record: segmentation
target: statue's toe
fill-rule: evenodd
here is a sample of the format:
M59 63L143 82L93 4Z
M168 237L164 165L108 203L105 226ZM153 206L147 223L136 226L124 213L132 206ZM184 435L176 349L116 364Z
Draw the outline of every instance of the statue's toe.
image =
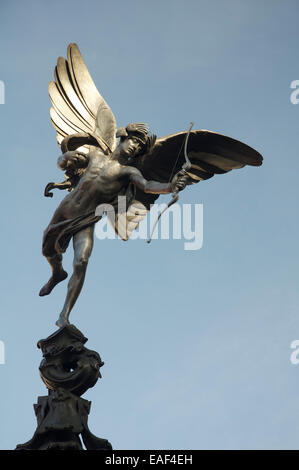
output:
M39 296L44 296L49 294L51 290L49 289L48 284L48 283L42 287L39 293Z

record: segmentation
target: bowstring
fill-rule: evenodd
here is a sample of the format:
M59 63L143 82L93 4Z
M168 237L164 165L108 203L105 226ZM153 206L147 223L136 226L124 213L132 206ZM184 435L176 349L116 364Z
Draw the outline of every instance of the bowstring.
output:
M152 230L149 239L147 240L147 244L151 242L154 231L162 215L170 206L171 205L177 201L178 197L177 195L176 197L172 197L174 198L168 204L159 214L152 228ZM180 154L193 126L193 122L192 122L188 132L183 140L175 162L173 166L172 171L169 178L168 183L169 184L171 180L174 173L174 170L178 162Z
M169 178L168 182L169 184L173 176L175 168L178 162L180 154L183 148L185 141L185 139L183 139L182 142L179 152L176 158L176 160L173 166L172 171ZM186 136L185 137L186 139Z

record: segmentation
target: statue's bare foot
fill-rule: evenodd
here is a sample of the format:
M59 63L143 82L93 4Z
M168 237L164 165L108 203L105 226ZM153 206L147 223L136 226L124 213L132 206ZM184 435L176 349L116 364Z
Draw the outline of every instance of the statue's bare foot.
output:
M65 326L70 324L67 318L61 314L55 324L57 324L55 325L61 328Z
M39 296L44 296L50 294L53 289L56 285L68 277L68 273L62 269L61 271L51 277L47 283L43 286L39 293Z

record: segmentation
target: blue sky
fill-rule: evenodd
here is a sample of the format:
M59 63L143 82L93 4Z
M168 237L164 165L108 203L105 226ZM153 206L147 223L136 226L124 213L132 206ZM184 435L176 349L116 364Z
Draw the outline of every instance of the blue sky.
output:
M5 84L5 104L0 105L2 144L2 230L1 323L0 338L5 344L5 364L0 366L0 449L11 449L31 438L36 427L33 405L39 396L47 393L37 371L42 356L35 343L56 330L55 323L64 300L66 282L59 285L48 298L40 298L37 293L49 276L49 268L41 253L42 234L63 194L56 192L52 200L42 197L45 183L63 178L55 163L60 153L49 118L50 103L47 90L58 56L65 56L70 41L78 44L95 83L113 110L119 126L144 120L158 136L188 129L191 120L196 128L204 128L236 138L257 149L265 158L261 168L246 167L187 188L181 195L180 203L204 204L204 238L202 250L184 252L182 240L155 240L149 246L144 241L96 240L83 291L70 319L89 339L87 346L99 352L105 364L102 370L103 379L83 396L92 402L89 424L93 434L109 439L115 449L298 449L298 392L299 366L290 364L291 342L299 338L298 253L298 151L299 107L290 103L291 81L299 79L298 50L298 2L268 0L154 1L101 2L12 0L0 2L0 78ZM72 255L71 248L65 258L65 268L71 271Z

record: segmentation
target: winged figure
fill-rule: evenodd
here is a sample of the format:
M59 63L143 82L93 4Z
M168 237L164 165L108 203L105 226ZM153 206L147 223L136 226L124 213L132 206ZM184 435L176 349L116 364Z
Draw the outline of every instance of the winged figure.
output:
M258 166L262 164L262 157L257 151L243 143L228 137L206 130L191 130L177 133L160 138L150 133L147 125L143 123L132 123L124 127L117 128L115 117L110 108L95 86L76 44L72 43L67 47L67 59L59 57L55 69L54 76L55 80L49 83L49 92L52 105L50 112L51 119L62 154L58 159L58 165L65 173L65 180L60 183L48 183L45 189L45 196L52 196L51 190L55 188L69 190L67 194L58 207L44 233L42 251L52 269L52 274L49 280L41 289L40 296L48 295L57 284L66 278L67 274L62 265L62 257L72 238L74 251L73 272L68 284L65 302L56 325L61 328L69 323L69 315L82 289L89 258L93 249L94 225L101 217L96 210L99 205L108 204L115 209L115 216L112 221L116 232L122 240L127 240L148 212L160 194L173 194L173 201L177 200L177 194L187 186L247 165ZM125 196L125 210L118 210L118 196Z

